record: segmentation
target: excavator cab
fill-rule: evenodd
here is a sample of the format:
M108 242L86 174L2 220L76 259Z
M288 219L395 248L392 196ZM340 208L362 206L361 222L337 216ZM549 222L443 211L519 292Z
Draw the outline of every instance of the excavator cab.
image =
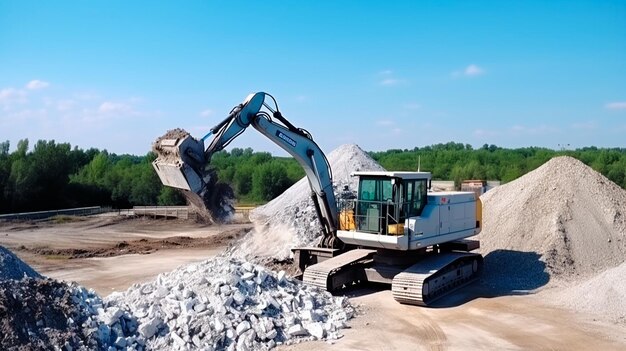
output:
M356 198L351 206L343 205L340 214L340 230L352 230L360 232L385 235L403 235L405 220L410 217L419 216L426 205L427 199L427 189L430 178L430 173L422 172L354 172L353 176L359 176L359 184ZM352 224L349 222L352 217Z

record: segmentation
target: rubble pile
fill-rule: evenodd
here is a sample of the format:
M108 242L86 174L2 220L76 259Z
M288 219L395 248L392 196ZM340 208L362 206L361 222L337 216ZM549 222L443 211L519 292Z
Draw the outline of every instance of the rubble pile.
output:
M174 350L200 349L207 350L266 350L282 344L288 344L305 340L328 339L333 340L341 337L339 331L353 314L353 309L344 297L334 297L328 293L289 278L283 272L275 273L253 264L226 258L217 258L199 263L183 266L169 273L159 275L155 281L140 285L136 284L123 293L114 293L105 299L105 307L103 314L109 325L118 325L117 321L130 315L137 318L137 333L135 340L145 339L146 349L159 350L163 349Z
M83 350L106 349L110 341L102 339L99 330L99 323L91 317L97 315L97 308L102 305L101 299L92 291L88 291L74 283L68 284L49 279L31 278L24 278L20 280L9 279L0 281L0 350L48 350L54 347L65 350ZM93 319L94 325L90 325Z
M309 340L335 340L341 338L340 330L346 327L346 323L355 313L345 297L334 297L329 293L291 279L283 272L276 273L250 263L222 257L180 267L172 272L159 275L156 280L141 285L136 284L124 292L117 292L103 299L94 292L76 284L37 278L9 279L0 281L0 350L45 350L55 347L59 350L268 350L278 345L296 343Z

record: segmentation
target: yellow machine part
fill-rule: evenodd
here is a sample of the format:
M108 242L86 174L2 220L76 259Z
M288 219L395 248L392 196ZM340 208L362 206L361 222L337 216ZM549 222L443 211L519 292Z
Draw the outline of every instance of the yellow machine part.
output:
M482 201L481 201L479 196L476 196L476 219L478 226L478 228L482 228Z
M404 235L404 224L391 224L393 225L388 225L388 232L386 232L390 235Z
M352 231L356 230L356 227L354 218L354 214L352 210L344 210L340 212L339 217L339 229L342 230Z

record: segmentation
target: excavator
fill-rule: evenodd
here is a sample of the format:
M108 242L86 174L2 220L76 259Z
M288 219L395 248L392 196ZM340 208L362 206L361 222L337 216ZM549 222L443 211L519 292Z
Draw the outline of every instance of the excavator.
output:
M311 189L311 198L322 228L319 243L314 247L300 247L292 249L295 263L300 270L303 282L333 292L366 282L390 284L394 300L404 304L428 306L438 299L478 278L483 268L483 256L472 252L479 247L479 241L466 239L479 233L482 226L482 204L474 192L430 192L431 174L427 172L362 171L351 174L359 179L356 195L350 191L343 191L353 196L335 196L331 167L325 155L306 130L294 126L282 114L274 97L267 93L257 92L247 96L243 102L234 107L226 118L214 127L202 139L196 139L187 133L167 134L156 141L152 148L158 154L153 166L164 185L180 189L192 197L203 199L213 190L214 175L209 166L212 155L222 149L251 126L293 156L303 168ZM203 143L210 138L207 148Z

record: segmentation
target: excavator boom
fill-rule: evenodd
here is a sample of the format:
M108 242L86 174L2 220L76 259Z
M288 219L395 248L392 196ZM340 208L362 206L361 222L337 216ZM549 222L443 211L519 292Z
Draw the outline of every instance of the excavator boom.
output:
M182 130L173 130L156 140L152 148L158 156L153 165L163 184L183 190L187 192L187 197L193 204L212 196L215 177L210 167L211 156L224 148L251 125L257 130L294 157L303 168L308 179L312 191L311 195L323 230L323 246L330 247L341 244L341 240L335 240L338 220L336 200L334 195L331 169L325 155L306 130L296 127L283 117L274 98L268 94L260 92L249 95L241 104L234 107L228 117L211 129L209 133L201 139L196 139ZM211 137L208 148L204 149L204 142ZM265 100L268 96L273 103L273 106Z

